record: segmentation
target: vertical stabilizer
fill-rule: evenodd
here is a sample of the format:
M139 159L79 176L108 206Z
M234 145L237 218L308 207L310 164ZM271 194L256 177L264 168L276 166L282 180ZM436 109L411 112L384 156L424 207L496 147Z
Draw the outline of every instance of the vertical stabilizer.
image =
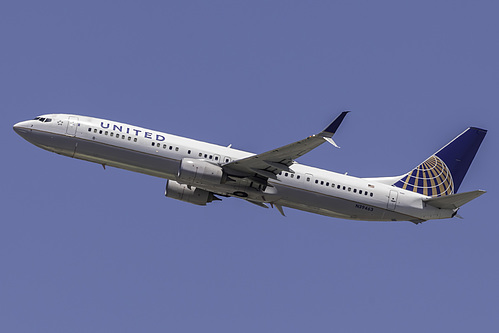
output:
M453 194L457 192L487 132L486 130L474 127L470 127L417 167L405 175L393 185L397 187L429 196L440 196Z

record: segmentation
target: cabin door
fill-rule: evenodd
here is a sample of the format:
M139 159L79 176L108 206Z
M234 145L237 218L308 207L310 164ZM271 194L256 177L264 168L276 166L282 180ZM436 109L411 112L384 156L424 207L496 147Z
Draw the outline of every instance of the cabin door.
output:
M394 190L390 190L387 207L390 210L395 210L397 202L398 196L398 192Z
M68 135L75 136L76 134L78 123L78 117L69 116L68 119L68 124L66 130L66 134Z

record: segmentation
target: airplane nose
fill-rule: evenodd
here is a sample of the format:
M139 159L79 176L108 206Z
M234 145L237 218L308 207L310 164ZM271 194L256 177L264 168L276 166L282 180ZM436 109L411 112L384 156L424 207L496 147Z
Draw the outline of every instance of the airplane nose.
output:
M29 131L28 125L27 125L26 121L21 122L17 123L13 126L14 131L18 134L18 135L23 136L23 135L28 133Z

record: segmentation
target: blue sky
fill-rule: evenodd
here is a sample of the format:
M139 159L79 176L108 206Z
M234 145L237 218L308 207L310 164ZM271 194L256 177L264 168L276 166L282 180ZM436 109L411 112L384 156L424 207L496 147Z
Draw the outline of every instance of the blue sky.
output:
M0 237L0 330L24 332L200 332L348 332L495 331L499 325L498 254L497 182L493 175L497 167L499 60L497 1L422 1L311 1L120 1L3 1L0 5L0 103L3 120L0 133L3 152ZM303 138L320 130L343 110L352 110L334 138L341 150L326 144L300 158L298 162L357 176L388 176L406 173L469 126L486 127L488 134L460 190L487 189L487 194L461 208L462 219L435 221L422 224L356 222L324 217L287 209L287 217L232 198L201 208L163 197L165 180L58 156L32 146L12 131L12 124L47 112L74 113L110 119L254 152L262 152Z

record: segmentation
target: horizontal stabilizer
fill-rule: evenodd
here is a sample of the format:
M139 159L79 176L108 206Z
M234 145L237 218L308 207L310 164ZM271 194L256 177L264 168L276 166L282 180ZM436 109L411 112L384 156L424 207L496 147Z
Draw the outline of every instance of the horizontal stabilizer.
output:
M474 190L476 191L467 192L437 197L433 197L428 199L422 200L426 203L435 207L445 209L456 209L460 207L470 201L480 196L487 192L482 190Z

